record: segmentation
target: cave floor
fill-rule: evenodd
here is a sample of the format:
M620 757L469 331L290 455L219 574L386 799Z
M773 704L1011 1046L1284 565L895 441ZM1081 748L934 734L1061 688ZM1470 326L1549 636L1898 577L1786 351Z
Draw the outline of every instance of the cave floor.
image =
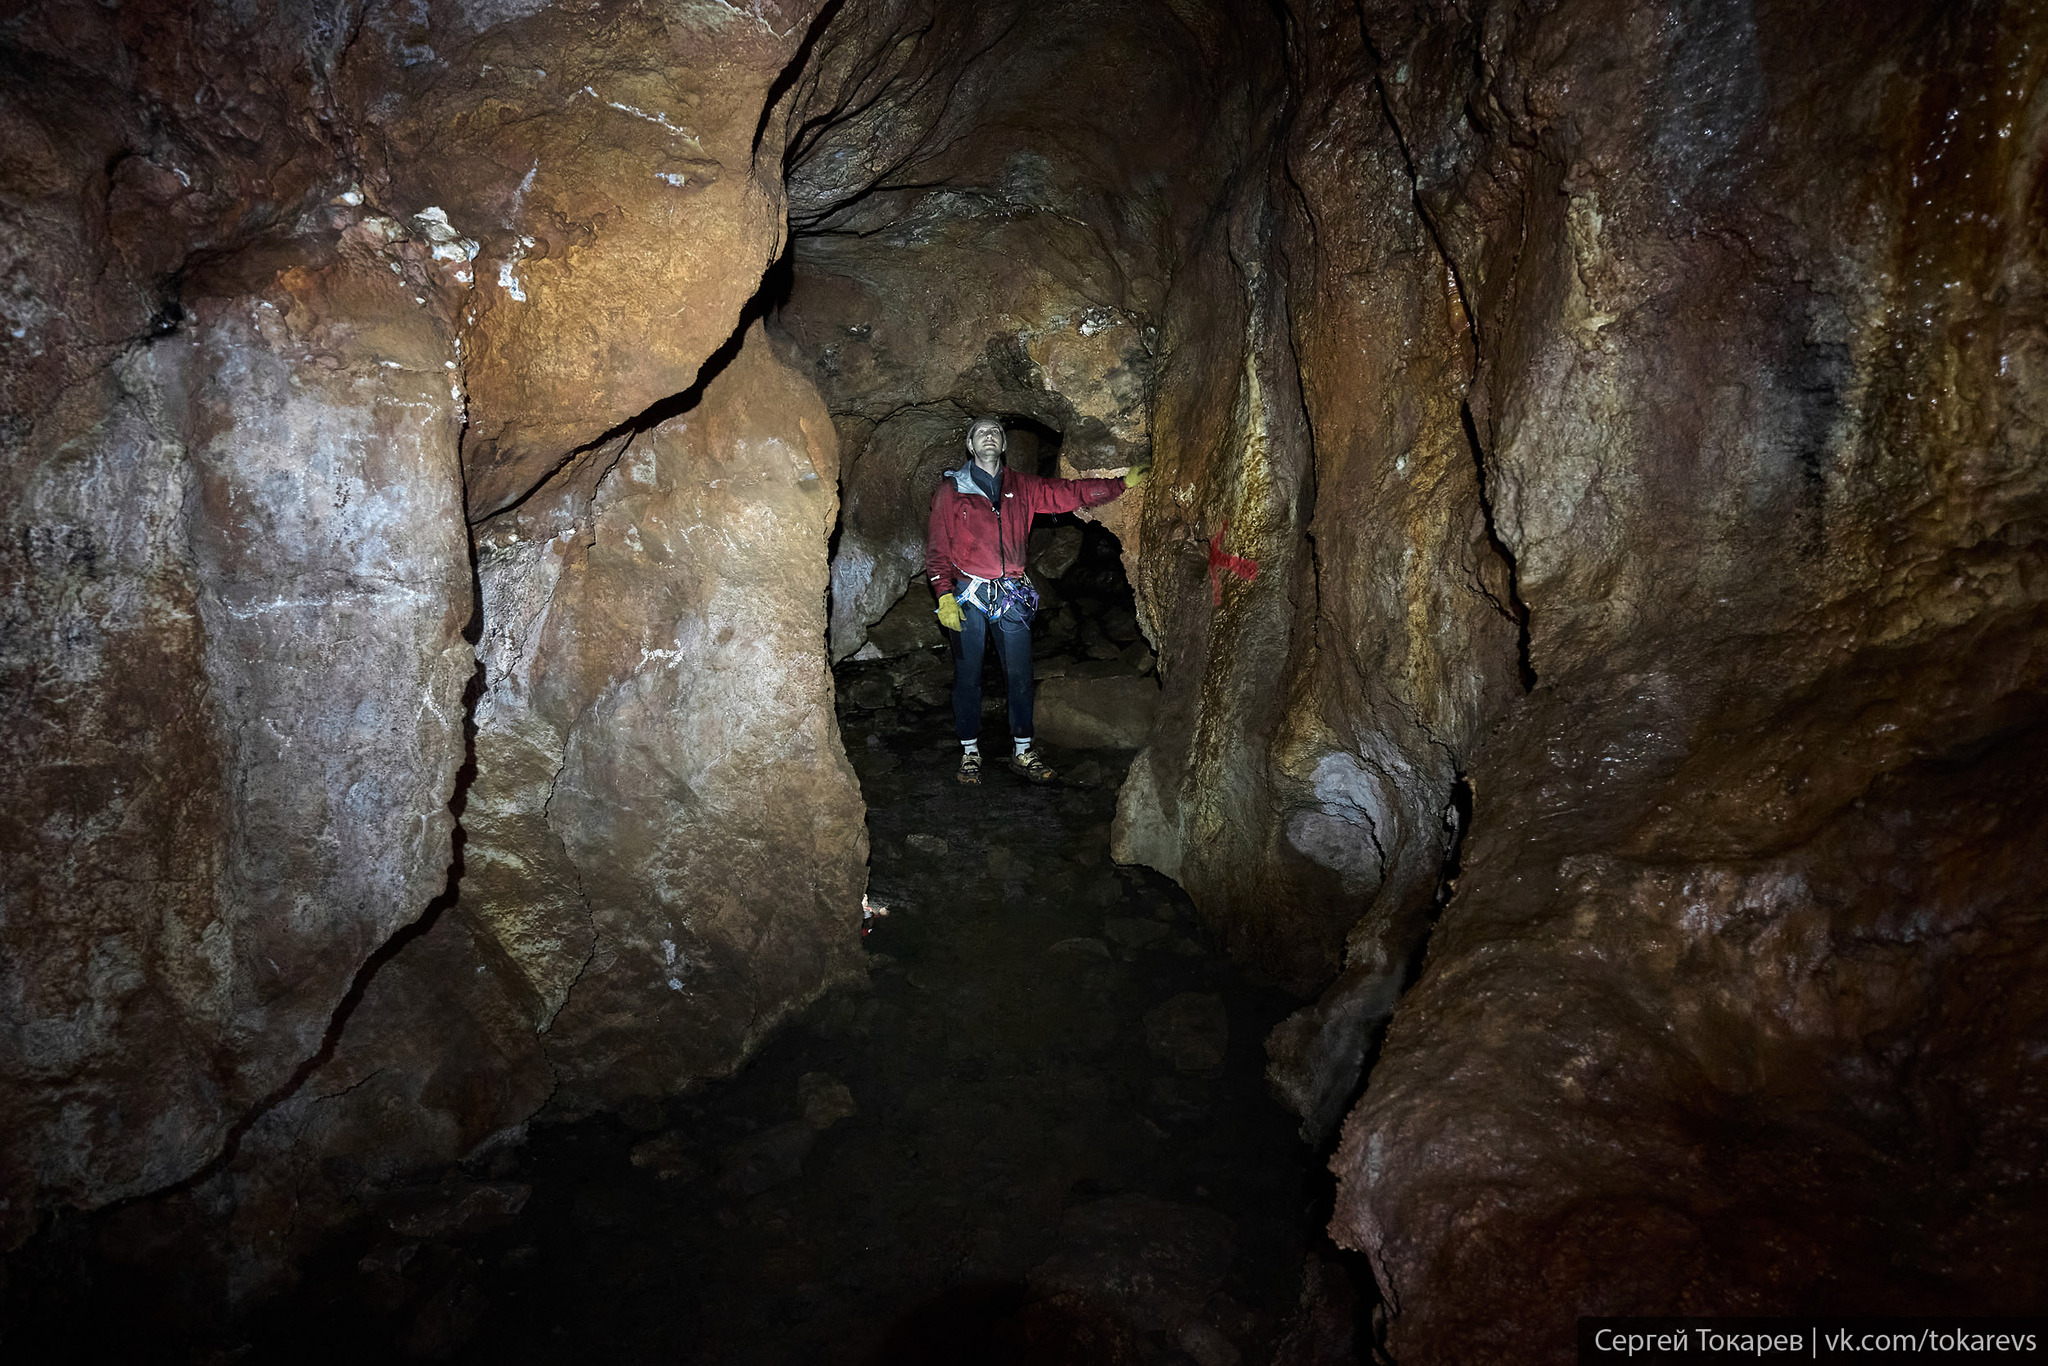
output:
M347 1245L257 1323L257 1358L355 1360L404 1356L485 1362L829 1363L1034 1360L1267 1361L1302 1296L1304 1259L1319 1245L1328 1180L1263 1081L1263 1036L1295 1004L1219 955L1178 887L1150 870L1112 865L1108 828L1128 754L1047 754L1072 777L1035 789L995 763L978 789L953 782L957 750L937 706L844 713L843 728L869 803L873 899L891 907L868 939L872 982L827 995L734 1077L692 1094L567 1124L535 1125L529 1143L483 1176L531 1196L512 1221L420 1239L382 1230ZM1109 1306L1121 1327L1076 1305Z

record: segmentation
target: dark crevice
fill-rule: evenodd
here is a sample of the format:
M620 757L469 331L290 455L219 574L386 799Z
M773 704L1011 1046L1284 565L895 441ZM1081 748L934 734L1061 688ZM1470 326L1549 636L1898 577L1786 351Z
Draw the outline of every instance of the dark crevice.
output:
M1490 492L1485 457L1468 401L1460 405L1461 422L1473 459L1484 526L1489 544L1505 567L1508 602L1499 606L1516 626L1517 669L1519 681L1525 694L1535 689L1538 677L1532 663L1529 610L1520 592L1518 562L1499 534Z
M479 517L471 515L472 526L513 512L550 485L556 476L584 457L611 444L648 431L697 407L708 387L738 357L752 324L768 316L786 300L793 278L793 262L788 247L764 272L755 294L744 304L732 333L703 362L693 383L685 390L654 402L641 412L567 452L519 496Z
M1373 85L1381 111L1402 158L1410 182L1412 206L1449 275L1465 323L1471 347L1469 384L1477 381L1481 335L1471 297L1461 271L1436 220L1423 199L1418 164L1386 89L1384 75L1385 60L1371 37L1362 5L1354 5L1361 41L1374 64ZM1524 694L1533 691L1539 679L1532 662L1529 609L1520 592L1518 561L1499 533L1489 483L1484 449L1468 401L1460 403L1460 419L1473 457L1487 541L1506 569L1508 602L1499 605L1517 628L1517 675Z
M796 52L778 75L768 90L752 142L751 151L757 157L769 126L780 103L808 67L813 49L844 4L844 0L828 0L812 21Z

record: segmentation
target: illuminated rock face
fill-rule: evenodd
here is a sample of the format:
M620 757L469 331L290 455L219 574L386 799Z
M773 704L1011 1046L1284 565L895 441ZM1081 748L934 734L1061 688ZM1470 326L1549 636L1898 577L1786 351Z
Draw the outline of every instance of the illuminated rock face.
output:
M760 322L690 411L596 452L519 507L479 527L487 689L477 711L478 776L464 819L471 832L462 903L521 970L558 1079L557 1106L572 1112L632 1095L669 1093L746 1055L787 1012L835 982L859 974L858 928L867 857L862 804L838 733L823 655L825 548L837 510L833 427L814 388L775 354Z
M344 26L316 14L44 6L9 21L6 420L6 786L0 1225L11 1248L51 1206L87 1208L204 1178L176 1200L230 1293L253 1294L385 1184L509 1137L546 1102L568 1111L726 1071L788 1010L854 970L866 843L819 646L837 447L817 394L740 315L785 236L775 91L813 16L799 6L548 6L373 6ZM624 435L650 406L697 386L688 410Z
M172 1188L236 1293L254 1293L390 1182L513 1139L535 1113L572 1113L730 1069L784 1013L852 971L865 838L823 671L914 585L928 496L972 412L998 411L1058 434L1064 473L1151 463L1149 486L1098 514L1121 539L1163 691L1120 802L1116 852L1174 875L1235 950L1313 1001L1270 1040L1275 1086L1335 1153L1337 1238L1372 1255L1404 1363L1558 1355L1579 1311L2031 1306L2041 1299L2042 968L2044 383L2042 21L1963 7L1866 6L1853 31L1747 4L1245 5L604 4L373 6L348 25L305 12L49 4L5 22L0 189L6 708L0 848L0 1243L20 1245L38 1215Z
M1338 1235L1376 1257L1402 1361L1526 1360L1530 1332L1562 1345L1576 1311L1665 1308L1728 1313L1818 1304L1993 1308L2039 1299L2038 1224L2008 1201L2038 1161L2043 1095L2019 1059L2042 1041L2040 871L2022 852L2041 830L2043 383L2042 127L2021 112L2041 73L2038 23L1888 6L1847 34L1800 15L1583 5L1461 29L1369 16L1381 85L1473 326L1470 412L1500 540L1514 560L1533 692L1495 704L1493 728L1463 762L1475 795L1458 881L1339 1151Z

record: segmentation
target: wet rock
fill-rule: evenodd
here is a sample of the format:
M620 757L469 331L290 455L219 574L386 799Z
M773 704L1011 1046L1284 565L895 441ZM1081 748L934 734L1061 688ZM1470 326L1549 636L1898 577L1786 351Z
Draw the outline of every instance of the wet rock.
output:
M805 1122L815 1130L822 1131L828 1129L841 1120L854 1116L858 1110L851 1092L847 1086L829 1074L821 1072L809 1072L799 1078L799 1099Z
M1108 960L1112 955L1108 944L1102 939L1091 937L1072 937L1055 942L1048 951L1052 953L1085 958L1092 957Z
M1178 995L1147 1012L1144 1019L1147 1047L1156 1055L1168 1061L1181 1071L1205 1071L1221 1066L1227 1049L1229 1029L1228 1013L1221 996L1191 992Z
M932 859L942 859L948 855L948 847L945 840L937 836L924 833L911 833L905 837L904 843L913 853Z
M1048 679L1037 691L1035 729L1048 743L1070 748L1136 749L1144 745L1151 733L1159 707L1159 689L1152 681L1136 678Z
M1179 1334L1187 1325L1200 1323L1204 1305L1225 1279L1235 1254L1233 1225L1227 1217L1209 1210L1138 1195L1121 1195L1068 1209L1061 1219L1058 1251L1030 1273L1029 1283L1036 1294L1065 1296L1102 1311L1135 1331Z

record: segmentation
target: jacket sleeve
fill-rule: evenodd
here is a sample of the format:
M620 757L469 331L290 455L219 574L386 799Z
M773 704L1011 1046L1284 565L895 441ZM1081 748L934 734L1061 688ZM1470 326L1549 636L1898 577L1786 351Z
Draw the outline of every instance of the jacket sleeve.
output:
M951 540L953 518L943 516L942 508L946 500L946 487L943 481L934 493L929 522L925 564L928 580L935 597L941 597L954 591L955 568Z
M1064 513L1109 502L1120 496L1126 489L1122 478L1088 478L1071 480L1031 476L1026 486L1029 490L1030 510L1034 513Z

